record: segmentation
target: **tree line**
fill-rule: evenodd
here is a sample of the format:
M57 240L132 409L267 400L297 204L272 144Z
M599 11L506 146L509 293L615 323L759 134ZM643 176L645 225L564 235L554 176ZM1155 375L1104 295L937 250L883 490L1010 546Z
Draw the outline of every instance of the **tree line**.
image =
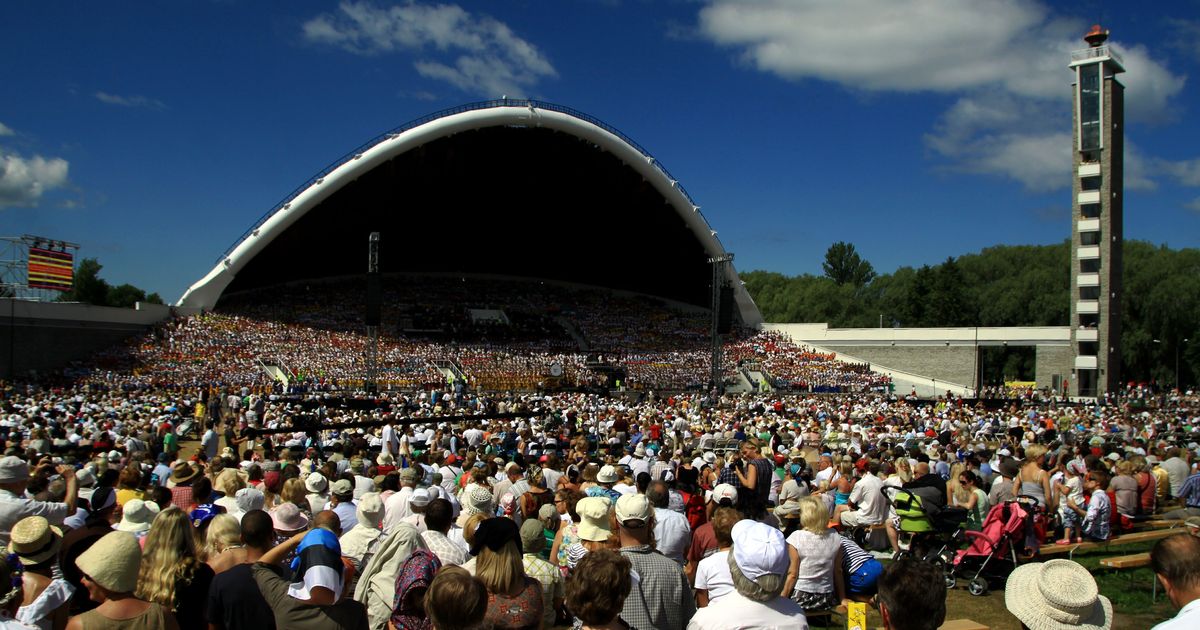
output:
M72 290L63 293L58 301L77 302L95 305L128 308L133 307L138 301L156 304L163 304L162 298L156 293L147 294L144 290L130 284L111 285L99 275L103 267L96 258L83 258L75 269Z
M828 249L822 268L825 274L790 276L762 270L739 274L767 322L827 322L832 327L1067 326L1070 313L1070 249L1068 240L1055 245L997 246L918 268L904 266L889 274L877 274L849 243L837 242ZM1175 385L1177 356L1180 383L1195 385L1200 362L1200 248L1173 249L1141 241L1124 242L1122 349L1123 380ZM1014 350L998 361L997 374L1032 374L1032 355Z

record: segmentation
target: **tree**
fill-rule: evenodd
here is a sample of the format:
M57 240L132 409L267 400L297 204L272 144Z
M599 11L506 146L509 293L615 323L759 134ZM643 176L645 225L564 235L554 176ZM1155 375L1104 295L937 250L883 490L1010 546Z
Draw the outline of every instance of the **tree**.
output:
M83 258L75 271L72 291L64 294L65 301L74 301L103 306L108 304L108 297L110 288L107 282L98 276L103 266L94 258Z
M110 287L108 292L106 304L110 306L122 308L132 308L140 301L145 301L146 296L144 291L132 285L126 283L118 286Z
M825 275L839 285L850 284L857 287L861 287L869 283L876 275L872 265L860 257L853 244L840 241L831 245L825 254L825 261L822 265Z

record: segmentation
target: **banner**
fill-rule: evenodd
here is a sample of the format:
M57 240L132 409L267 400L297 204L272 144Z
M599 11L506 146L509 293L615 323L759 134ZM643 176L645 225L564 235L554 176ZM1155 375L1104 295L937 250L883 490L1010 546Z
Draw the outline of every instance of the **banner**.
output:
M31 247L28 251L27 283L30 288L34 288L67 291L71 290L73 285L73 254L66 252Z

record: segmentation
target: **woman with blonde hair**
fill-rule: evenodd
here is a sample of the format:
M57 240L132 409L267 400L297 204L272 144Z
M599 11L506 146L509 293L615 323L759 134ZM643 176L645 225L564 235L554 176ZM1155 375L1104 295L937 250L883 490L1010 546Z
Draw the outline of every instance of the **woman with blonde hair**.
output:
M215 573L210 567L199 559L193 530L188 515L178 508L173 506L161 511L153 522L146 538L137 579L136 595L139 599L159 604L174 613L182 629L206 630L207 626L205 611L208 592Z
M484 585L488 593L488 605L485 621L495 629L541 629L544 608L541 583L525 574L519 530L515 522L510 519L499 517L483 521L475 533L474 540L471 550L477 561L475 575Z
M240 523L235 516L228 514L218 514L209 525L202 556L216 575L245 561L246 553L242 546L242 540Z
M1041 508L1048 513L1056 509L1050 486L1050 475L1042 468L1047 450L1045 446L1038 444L1032 444L1025 448L1025 460L1021 465L1013 482L1013 495L1024 495L1032 497L1038 500Z
M241 511L237 503L236 496L238 491L247 486L246 483L236 469L232 468L226 468L218 474L214 482L215 489L221 492L224 496L216 500L215 504L225 508L226 512L231 514L235 514Z
M843 600L845 591L842 570L842 549L838 534L828 526L829 513L823 502L818 498L810 496L800 499L799 504L801 528L794 531L787 537L789 561L789 570L781 595L790 597L805 609L827 609L836 607Z
M313 516L310 503L307 497L307 489L303 481L298 478L288 478L283 484L280 494L280 501L293 503L298 507L303 514L311 520Z

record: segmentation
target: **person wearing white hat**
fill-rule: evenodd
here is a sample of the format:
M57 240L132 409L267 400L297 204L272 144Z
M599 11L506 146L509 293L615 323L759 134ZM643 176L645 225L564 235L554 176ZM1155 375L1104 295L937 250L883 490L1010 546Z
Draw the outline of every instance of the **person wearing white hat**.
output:
M1095 580L1085 567L1071 560L1057 559L1042 563L1031 563L1019 566L1011 573L1005 585L1005 604L1009 612L1030 630L1108 630L1114 621L1111 601L1100 594Z
M311 472L304 479L304 483L306 491L306 498L309 504L310 512L314 514L324 510L329 500L328 489L328 481L326 477L319 472Z
M158 505L150 501L144 501L140 499L132 499L125 504L121 520L115 527L118 531L123 531L135 534L139 539L144 538L150 527L152 522L159 511Z
M766 524L750 520L740 520L731 529L732 548L726 557L735 592L727 594L698 611L687 626L689 630L715 630L735 627L740 629L763 628L783 628L807 630L808 624L802 608L794 602L780 596L789 567L789 553L782 532Z
M661 630L681 630L686 627L696 610L694 597L681 566L665 556L656 552L650 544L654 522L653 508L644 494L625 495L616 501L615 511L621 547L620 553L629 560L640 579L634 587L635 593L626 599L621 616L622 620L636 628L655 628Z

